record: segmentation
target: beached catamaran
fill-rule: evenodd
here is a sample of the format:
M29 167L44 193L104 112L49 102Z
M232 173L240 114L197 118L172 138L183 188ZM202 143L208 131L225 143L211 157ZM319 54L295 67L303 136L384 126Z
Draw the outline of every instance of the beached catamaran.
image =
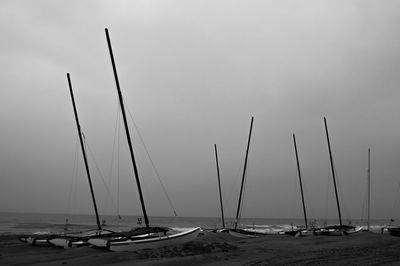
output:
M293 229L289 231L285 231L284 233L290 235L297 236L295 237L301 236L305 236L312 235L314 230L309 230L307 219L307 216L305 204L303 189L301 173L300 169L300 165L298 155L296 139L295 134L293 134L293 138L295 154L296 157L297 169L299 180L301 195L303 210L304 219L305 227L303 228Z
M336 236L341 235L347 235L353 233L362 231L362 227L358 226L357 227L350 225L345 225L342 223L342 219L340 207L338 194L337 190L335 174L333 159L331 149L326 119L324 116L324 122L327 140L329 154L332 174L334 187L335 191L335 195L337 208L339 221L339 225L332 225L323 227L318 229L314 231L315 233L316 234Z
M63 234L64 235L56 235L48 238L46 241L55 246L65 248L72 247L78 247L84 245L86 245L89 238L95 236L108 234L113 233L112 231L103 229L100 220L97 206L93 187L87 158L83 136L80 125L76 106L73 92L72 85L69 72L67 76L68 81L70 94L74 112L76 124L78 132L80 143L84 161L86 173L88 180L94 210L96 219L97 229L95 229L83 232Z
M216 159L216 165L218 182L219 192L220 205L221 213L222 224L222 228L218 229L215 229L216 232L222 232L227 230L225 227L225 222L223 206L222 195L220 179L220 175L219 162L218 157L217 146L218 145L214 144L215 155Z
M250 144L253 125L254 117L251 117L251 121L249 135L247 145L245 158L243 171L241 185L236 215L234 228L229 230L229 233L233 236L241 238L245 238L261 236L265 235L265 234L240 228L238 228L239 222L240 222L240 218L242 206L242 200L244 191L244 187L246 175L248 156Z
M196 227L176 234L168 234L168 230L166 228L150 227L142 193L139 176L135 159L133 148L126 116L122 94L120 88L117 72L110 39L108 29L105 29L106 37L111 60L120 106L124 123L127 140L133 167L133 170L139 195L143 215L145 224L145 228L139 228L140 235L129 236L125 233L115 234L103 237L103 236L89 239L88 242L93 245L99 247L104 247L112 251L133 251L148 248L156 248L164 246L176 245L185 243L195 239L200 231L200 227Z
M112 233L112 231L106 230L103 229L100 222L97 206L93 187L87 158L86 154L84 141L79 120L76 106L72 86L72 84L69 73L67 73L67 77L71 99L78 133L87 177L91 194L93 206L95 214L97 227L96 229L90 230L83 232L63 232L51 234L25 236L18 238L23 242L28 243L34 245L51 245L64 248L77 247L82 246L86 244L88 239L93 236L103 235Z

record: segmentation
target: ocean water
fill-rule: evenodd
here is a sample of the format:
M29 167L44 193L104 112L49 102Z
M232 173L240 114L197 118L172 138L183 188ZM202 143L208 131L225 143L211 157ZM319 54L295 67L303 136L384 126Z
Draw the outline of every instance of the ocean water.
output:
M0 212L0 235L13 234L20 234L43 233L67 231L79 231L93 229L97 228L94 215L78 215L56 214L26 213L22 213ZM175 230L180 231L190 228L199 226L205 230L209 230L222 227L221 219L214 217L149 217L150 225L155 226L169 227ZM260 218L242 218L240 221L240 228L252 228L258 231L266 233L274 233L304 225L304 219L290 219L286 218L282 219ZM144 222L141 217L133 216L125 216L121 217L108 215L101 215L103 228L115 231L124 230L128 230L140 226L144 226ZM370 222L372 231L380 232L381 227L389 224L390 220L377 220L375 219ZM325 223L330 224L338 224L337 219L319 219L319 226ZM234 218L225 218L225 224L227 228L232 228L234 224ZM356 220L352 220L350 224L365 226L367 221ZM350 221L344 221L347 225Z

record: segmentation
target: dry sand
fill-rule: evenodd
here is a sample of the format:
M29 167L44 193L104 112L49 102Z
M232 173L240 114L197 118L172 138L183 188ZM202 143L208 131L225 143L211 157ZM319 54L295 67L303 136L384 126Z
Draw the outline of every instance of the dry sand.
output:
M313 236L297 238L284 235L269 235L264 237L249 239L238 239L231 236L227 233L218 233L206 232L194 241L181 247L171 247L154 250L144 250L140 252L109 252L104 250L87 247L83 247L71 249L61 249L53 247L37 247L28 245L19 241L17 235L0 236L0 265L119 265L249 265L400 265L400 238L367 232L363 232L347 236Z

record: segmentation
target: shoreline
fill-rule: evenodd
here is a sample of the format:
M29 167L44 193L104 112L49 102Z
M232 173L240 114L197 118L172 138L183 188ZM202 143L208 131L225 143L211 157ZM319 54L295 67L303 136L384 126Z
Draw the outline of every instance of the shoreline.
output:
M313 264L336 265L350 264L355 265L392 265L399 262L400 238L385 234L379 234L368 232L362 232L347 236L313 236L297 238L285 235L268 235L263 237L248 239L241 239L235 238L226 233L203 232L196 240L179 247L167 247L154 250L144 250L137 252L111 252L100 249L85 247L66 249L51 247L36 247L23 243L18 240L19 235L2 235L0 239L0 264L9 265L105 265L149 265L238 265L249 264L298 265Z

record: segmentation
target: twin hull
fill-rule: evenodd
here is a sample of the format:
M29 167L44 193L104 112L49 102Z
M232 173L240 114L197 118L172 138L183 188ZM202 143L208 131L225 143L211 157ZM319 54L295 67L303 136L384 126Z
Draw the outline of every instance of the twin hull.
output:
M195 239L198 235L200 231L200 227L196 227L187 231L171 235L167 235L151 238L144 239L134 240L129 239L120 241L116 240L109 240L107 243L107 249L111 251L136 251L142 249L154 249L166 246L170 246L179 245L189 242Z

